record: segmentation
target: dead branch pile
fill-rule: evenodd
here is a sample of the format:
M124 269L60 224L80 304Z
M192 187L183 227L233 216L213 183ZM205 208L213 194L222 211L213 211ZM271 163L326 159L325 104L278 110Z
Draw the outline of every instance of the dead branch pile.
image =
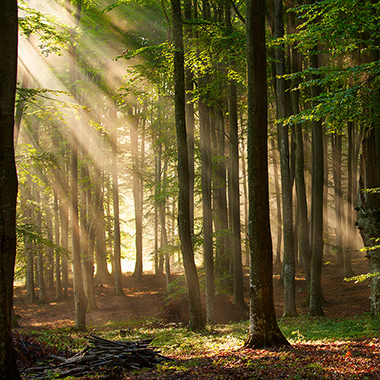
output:
M152 367L161 362L170 359L160 354L156 347L148 347L153 340L153 338L131 342L127 341L112 341L91 334L87 338L89 342L86 348L76 354L68 359L54 355L49 356L59 364L51 364L44 366L37 366L27 369L25 372L26 377L37 379L43 379L50 378L54 375L59 378L70 376L85 376L107 372L121 371L127 369L137 369L145 367Z

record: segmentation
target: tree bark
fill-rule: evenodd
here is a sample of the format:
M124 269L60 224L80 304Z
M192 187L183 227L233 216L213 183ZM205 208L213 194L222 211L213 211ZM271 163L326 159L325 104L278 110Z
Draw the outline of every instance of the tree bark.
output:
M15 380L21 379L18 370L14 350L12 344L11 328L13 305L13 291L14 269L16 253L16 202L18 185L14 153L14 115L17 67L17 52L18 38L17 27L18 23L17 14L17 0L5 0L0 2L0 110L0 327L0 379Z
M185 114L185 86L184 63L184 55L180 0L171 0L172 9L172 13L174 52L174 79L175 101L175 118L177 142L178 166L177 165L179 186L178 204L178 226L187 285L189 300L189 328L193 330L199 330L204 329L204 324L201 305L199 284L197 270L194 259L194 255L191 236L190 207L189 171L187 141Z
M249 231L251 263L250 268L251 273L250 296L250 331L244 346L248 348L259 348L268 346L289 344L277 325L273 296L273 261L272 244L270 228L269 207L267 145L267 90L266 67L265 26L265 0L247 0L247 11L246 23L247 45L248 95L248 173L249 195Z
M311 272L309 316L323 316L322 301L323 300L321 279L322 273L323 245L323 189L324 183L323 140L323 130L321 120L313 120L312 123L312 215L311 219L312 231L312 249ZM317 48L314 48L310 53L310 67L316 70L319 66ZM321 91L318 85L312 85L311 92L313 97L317 97ZM316 81L318 76L312 73L312 79ZM313 106L318 105L314 102Z

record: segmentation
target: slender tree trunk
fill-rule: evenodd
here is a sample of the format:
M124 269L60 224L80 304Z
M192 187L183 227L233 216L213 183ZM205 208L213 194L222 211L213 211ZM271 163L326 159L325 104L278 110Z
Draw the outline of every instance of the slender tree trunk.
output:
M310 299L309 312L310 316L320 316L324 315L322 307L322 300L323 300L321 279L322 273L323 245L323 190L324 184L323 141L323 132L322 123L319 119L312 122L312 217L311 221L312 229L312 243L311 247L312 251L311 271L310 292ZM310 67L315 69L319 68L317 47L310 52ZM317 85L313 85L311 91L313 97L317 97L320 93L320 89ZM316 81L319 77L313 74L312 79ZM313 106L316 106L315 101Z
M202 193L203 215L203 226L204 240L203 245L206 285L206 318L208 323L212 323L214 319L214 301L215 293L213 252L212 229L212 216L211 193L211 178L212 174L211 161L211 142L210 119L210 114L209 107L200 101L198 106L199 110L200 140L202 173L201 172Z
M247 10L246 24L247 42L248 99L248 173L249 195L249 230L251 262L250 267L251 276L250 291L250 331L244 346L248 348L257 348L276 345L289 344L277 326L273 295L273 261L272 245L270 228L269 207L267 144L267 91L266 68L265 27L265 0L247 0L246 6Z
M95 166L94 197L93 201L95 210L95 247L96 269L96 279L101 283L105 281L110 278L110 274L108 270L107 261L106 229L105 225L104 200L102 188L103 176L101 168L96 165Z
M277 157L275 145L275 140L272 136L270 139L272 158L274 177L274 181L276 197L276 201L277 223L277 235L276 254L275 263L281 263L282 243L282 234L283 230L282 226L281 195L278 172L277 163Z
M54 267L55 275L55 280L56 300L61 300L63 295L62 291L61 270L61 256L60 252L56 248L55 255L55 269ZM60 229L59 208L59 198L58 191L54 189L54 242L56 246L60 246Z
M113 124L111 128L112 169L112 184L114 223L114 232L113 230L114 238L114 269L113 273L115 280L115 294L118 296L123 295L122 277L121 258L121 245L120 228L119 205L119 189L118 178L117 155L118 138L117 135L117 120L116 109L113 110L112 120Z
M278 135L278 142L280 154L281 177L283 222L284 242L283 276L284 280L284 316L292 317L297 315L295 300L295 256L294 251L293 218L292 183L290 169L289 144L289 138L288 127L279 122L277 125ZM276 95L277 113L279 118L286 118L285 99L285 80L283 77L285 73L285 64L284 47L280 46L275 49L276 63ZM276 0L275 15L275 38L283 38L284 34L282 0Z
M189 171L187 141L185 114L185 93L184 54L181 15L181 7L180 0L171 0L173 19L174 64L175 115L178 158L179 206L178 225L181 244L181 249L184 265L188 292L189 300L189 327L193 330L199 330L204 328L204 324L201 305L199 284L197 271L194 259L194 255L191 236L190 207Z
M347 171L348 175L347 180L347 213L345 229L345 245L346 247L344 265L344 277L350 277L354 276L354 272L352 268L352 259L351 254L353 250L351 239L351 237L354 233L352 228L354 224L353 218L353 214L354 210L352 199L353 193L353 171L352 167L353 161L354 146L353 135L354 123L348 120L347 127L348 144L347 163Z
M344 219L343 210L342 185L341 177L342 159L342 135L338 134L331 135L332 157L333 175L334 185L335 205L335 209L336 229L335 227L336 237L335 242L337 257L337 267L342 269L344 265L344 260L343 233L343 224Z
M71 177L70 189L71 197L71 215L72 237L72 251L73 273L73 281L75 308L75 328L80 331L86 331L86 320L85 315L87 307L87 299L84 290L83 275L81 263L80 231L79 224L78 189L78 160L79 144L74 118L71 119L71 155L70 159ZM69 82L72 87L72 91L75 95L75 86L77 78L76 67L76 50L74 40L74 30L72 30L71 42L69 48L70 67L69 68ZM81 4L79 1L76 6L74 17L77 26L81 16ZM71 15L71 7L70 0L67 0L67 9Z
M129 117L130 115L130 127L132 151L133 183L133 193L135 212L135 225L136 233L135 237L136 249L136 258L135 269L133 275L139 282L142 278L143 268L143 257L142 234L142 201L140 198L141 194L140 189L140 172L138 144L138 131L139 117L136 110L134 116L132 108L130 108Z
M185 108L186 116L186 124L187 140L189 160L189 170L190 206L190 214L191 234L194 234L194 160L194 128L195 124L194 111L194 105L192 101L192 96L189 92L193 91L193 84L194 78L190 68L185 68L185 78L186 104ZM193 35L191 20L193 19L192 14L192 0L184 0L184 17L187 22L185 25L185 43L194 36Z
M230 176L229 191L231 194L230 210L231 214L231 225L232 235L231 244L233 260L234 286L234 303L240 308L244 310L246 307L244 297L243 276L242 263L240 213L239 166L239 152L238 129L237 100L237 85L236 81L232 79L229 84L229 97L228 101L229 123L230 153ZM230 8L232 3L228 2L225 9L225 17L227 30L232 33L231 15ZM235 64L235 60L231 59L229 63L230 67L234 68Z

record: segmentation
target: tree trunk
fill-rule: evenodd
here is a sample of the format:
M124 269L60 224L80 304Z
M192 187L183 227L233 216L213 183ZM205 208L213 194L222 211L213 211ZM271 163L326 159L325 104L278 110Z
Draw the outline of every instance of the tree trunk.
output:
M110 274L108 270L107 261L106 229L105 224L104 203L104 199L102 190L103 176L101 168L95 165L94 201L95 215L95 243L96 273L96 279L101 283L105 281L110 278Z
M354 139L353 133L354 127L354 123L348 120L347 127L348 146L347 161L347 174L348 172L347 181L347 213L345 229L346 230L345 237L345 245L346 247L344 263L344 277L350 277L354 276L354 272L352 268L352 259L351 254L353 251L352 242L354 239L351 240L351 235L355 234L352 228L354 224L353 219L353 210L354 212L353 203L353 171L352 167L353 163L354 143Z
M18 23L17 16L17 0L5 0L0 2L0 81L0 205L0 313L0 379L15 380L21 379L18 370L14 350L12 344L11 328L13 305L13 291L14 269L16 253L16 202L18 185L14 154L14 115L17 67L17 50L18 38L17 27Z
M134 116L132 106L129 111L132 155L133 188L133 193L135 213L135 227L136 233L135 237L136 251L136 258L135 269L133 275L139 282L142 278L143 268L143 256L142 233L142 201L140 198L141 194L140 189L140 173L138 141L138 132L139 116L136 109Z
M56 300L61 300L63 295L62 291L61 270L61 256L60 252L56 248L55 255L55 266L54 270L55 274L55 280ZM60 230L59 209L59 198L58 191L54 189L54 242L57 247L60 246Z
M228 101L229 123L230 153L230 174L229 191L231 195L230 211L231 215L231 226L232 234L231 245L233 262L234 284L234 303L241 309L246 309L244 298L243 276L242 263L240 214L239 167L239 152L238 129L237 100L237 84L235 80L231 79L229 85L229 96ZM230 11L231 3L227 2L225 10L225 21L228 32L232 34L231 13ZM235 60L230 58L229 66L233 69L235 65Z
M118 178L117 155L117 146L118 142L117 131L117 120L116 109L114 109L112 117L111 136L112 164L112 187L113 201L114 223L114 228L113 232L114 236L114 269L113 273L115 280L115 294L118 296L123 295L122 277L121 260L120 219L119 214L119 189Z
M247 47L248 95L248 173L249 195L249 231L251 263L250 268L251 275L250 292L250 331L244 346L248 348L259 348L268 346L288 344L277 324L273 296L273 257L270 227L269 208L267 145L267 91L266 68L265 27L265 0L247 0L247 15L246 19Z
M81 255L80 236L79 219L78 196L78 159L79 145L76 127L74 118L72 118L71 123L71 161L70 159L71 175L70 191L71 195L71 214L72 236L72 251L73 273L73 281L75 308L75 329L81 331L86 331L86 320L85 316L87 307L87 299L84 290L83 275L81 263ZM71 42L69 48L70 65L69 70L69 80L74 96L76 92L75 87L77 78L76 67L76 50L74 40L74 30L72 30ZM77 26L81 16L81 4L77 2L74 19ZM67 8L71 14L71 6L70 0L66 0Z
M337 257L337 267L341 269L343 268L344 261L344 257L343 236L343 222L344 218L343 211L342 183L341 179L342 157L342 135L338 134L331 135L332 156L333 176L334 184L335 206L335 214L336 226L335 230L336 236L335 242Z
M180 0L171 0L173 19L174 64L175 115L177 143L178 165L179 196L178 203L178 226L187 285L189 300L189 327L193 330L200 330L204 328L204 324L201 305L199 284L197 270L194 259L194 255L191 236L190 207L189 171L187 141L185 114L185 93L184 54L181 15L181 7Z
M203 229L204 239L203 246L205 273L206 297L206 318L208 323L212 323L214 319L214 302L215 294L213 250L212 229L212 216L211 193L211 179L212 175L211 160L211 142L210 119L210 111L208 106L201 101L199 101L199 112L200 140L201 158L201 178L202 194L203 216Z
M323 189L324 183L323 140L322 120L313 120L312 123L312 216L311 220L312 230L312 251L311 272L309 316L323 316L322 301L323 299L321 281L323 252ZM315 69L319 68L317 47L310 52L310 67ZM320 93L320 89L318 85L312 85L311 92L313 97L317 97ZM318 75L312 74L312 79L316 81L318 79ZM313 106L317 105L315 101Z
M292 317L297 315L295 300L295 260L294 247L293 224L292 182L290 173L289 140L288 127L279 122L277 125L278 137L278 142L280 154L281 177L283 221L284 245L283 271L284 285L284 316ZM283 76L285 73L285 60L283 44L275 49L276 63L276 94L277 114L279 118L286 118L285 99L285 80ZM283 38L284 33L282 4L282 0L277 0L275 14L275 38Z
M270 138L272 158L274 177L275 192L276 200L277 224L277 229L276 254L275 263L281 263L282 243L282 234L283 230L282 225L281 197L281 193L278 175L277 160L277 156L275 146L275 141L274 137Z

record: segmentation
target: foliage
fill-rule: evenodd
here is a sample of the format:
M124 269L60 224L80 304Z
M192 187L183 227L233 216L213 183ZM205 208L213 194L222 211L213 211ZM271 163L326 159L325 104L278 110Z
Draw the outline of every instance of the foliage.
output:
M19 0L19 29L26 37L30 37L32 34L36 35L40 42L39 46L41 53L47 56L51 53L61 55L63 49L66 49L70 36L68 26L61 24L59 24L53 16L41 13L35 9L28 6L24 0Z

